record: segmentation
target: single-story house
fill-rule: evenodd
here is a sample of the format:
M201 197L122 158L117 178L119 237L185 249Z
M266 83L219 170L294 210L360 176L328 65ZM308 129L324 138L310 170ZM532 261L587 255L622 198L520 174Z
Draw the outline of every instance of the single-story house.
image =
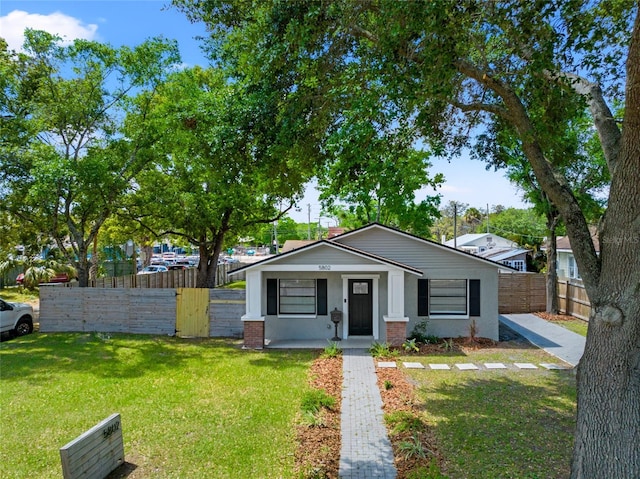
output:
M444 337L468 336L473 323L478 337L498 340L498 269L507 269L504 265L392 228L374 223L327 240L322 240L241 268L230 273L246 272L246 312L241 318L244 325L244 343L246 348L261 348L268 342L283 340L329 340L334 334L332 314L341 318L337 331L342 338L364 337L398 346L402 344L415 325L426 320L428 334Z

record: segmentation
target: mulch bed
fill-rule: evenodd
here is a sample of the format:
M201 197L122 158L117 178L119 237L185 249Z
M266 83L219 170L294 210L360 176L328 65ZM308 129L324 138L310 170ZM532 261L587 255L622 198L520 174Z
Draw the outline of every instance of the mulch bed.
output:
M334 407L323 411L324 426L317 426L299 425L296 432L297 448L295 455L296 472L300 473L298 477L339 479L339 462L341 445L340 416L342 381L342 356L333 358L319 358L315 360L311 367L309 375L309 383L312 388L324 390L328 394L334 397L336 401Z
M397 432L387 427L394 454L397 473L397 479L406 479L410 473L421 467L427 470L431 461L435 461L440 469L444 469L444 461L438 450L435 437L430 427L420 420L421 425L417 430ZM384 368L376 368L377 380L383 403L383 410L386 415L398 412L402 412L419 419L421 414L415 401L415 387L408 381L406 376L400 369ZM426 458L406 454L401 448L402 443L412 443L418 441L426 455Z
M571 321L579 319L570 315L560 314L552 314L544 312L536 312L535 315L539 317L548 321L556 322L567 321Z

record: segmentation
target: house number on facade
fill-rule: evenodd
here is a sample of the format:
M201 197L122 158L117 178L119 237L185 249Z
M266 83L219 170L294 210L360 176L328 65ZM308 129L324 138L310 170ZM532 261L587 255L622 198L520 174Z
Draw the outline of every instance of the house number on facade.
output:
M318 268L321 271L330 271L331 269L331 265L319 265Z

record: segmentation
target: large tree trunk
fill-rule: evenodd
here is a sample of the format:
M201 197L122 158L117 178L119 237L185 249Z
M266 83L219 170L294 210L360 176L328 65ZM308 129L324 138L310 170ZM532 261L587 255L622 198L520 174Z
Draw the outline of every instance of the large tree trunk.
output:
M597 281L584 281L592 307L584 356L578 366L578 405L577 422L571 479L611 478L640 478L640 181L640 23L636 17L627 63L626 101L620 152L615 162L607 212L601 226L600 243L601 270ZM578 250L576 257L579 268L583 252Z

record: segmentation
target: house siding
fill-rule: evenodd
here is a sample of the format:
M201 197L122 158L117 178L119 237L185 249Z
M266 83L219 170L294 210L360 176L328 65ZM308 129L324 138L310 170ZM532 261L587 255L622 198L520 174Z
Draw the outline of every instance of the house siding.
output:
M480 316L463 319L440 319L418 316L418 281L416 276L405 273L405 316L409 318L407 332L409 335L417 323L427 320L427 333L442 337L451 337L468 336L471 322L475 320L478 336L498 340L498 268L490 263L475 259L473 256L448 250L429 243L400 234L372 228L339 239L341 243L373 253L421 269L425 279L480 279Z
M477 260L471 255L455 251L426 242L399 234L382 230L371 229L353 234L344 238L339 238L340 243L373 253L403 264L406 264L424 271L441 269L466 271L471 268L495 269L491 264L484 265L481 260Z

